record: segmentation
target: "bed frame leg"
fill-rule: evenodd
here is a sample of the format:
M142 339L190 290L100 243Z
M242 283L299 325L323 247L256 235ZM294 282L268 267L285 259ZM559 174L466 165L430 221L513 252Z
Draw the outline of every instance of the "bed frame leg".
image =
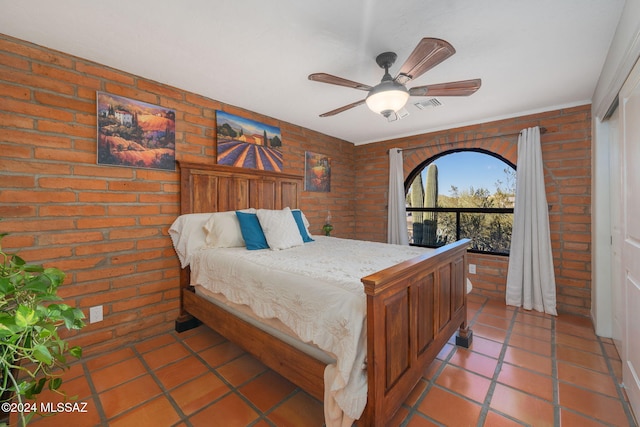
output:
M456 337L456 345L466 348L469 348L472 343L473 337L473 331L469 327L461 326Z
M186 314L178 317L175 322L175 328L176 332L183 332L194 328L201 325L202 323L201 321L190 315Z

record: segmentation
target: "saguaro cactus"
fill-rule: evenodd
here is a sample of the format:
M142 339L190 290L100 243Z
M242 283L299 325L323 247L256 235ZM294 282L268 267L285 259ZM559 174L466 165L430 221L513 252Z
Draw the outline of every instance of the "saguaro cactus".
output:
M434 164L430 164L427 169L426 184L424 198L424 207L437 207L438 187L437 166ZM437 242L437 238L436 234L437 228L437 212L425 212L423 217L422 244L426 245L435 246Z
M424 192L421 174L419 174L414 180L410 189L410 207L422 207L424 202ZM423 235L423 224L424 214L421 212L412 212L413 228L413 243L421 244Z

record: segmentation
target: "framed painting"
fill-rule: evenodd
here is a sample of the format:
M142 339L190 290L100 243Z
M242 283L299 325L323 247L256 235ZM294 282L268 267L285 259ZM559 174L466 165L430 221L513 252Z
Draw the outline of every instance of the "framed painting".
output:
M283 162L281 133L279 128L261 123L253 120L233 115L223 111L216 111L217 131L217 164L272 171L281 172Z
M102 92L97 92L97 146L97 163L101 165L108 165L147 168L169 170L175 170L175 111L167 108Z
M305 191L324 192L331 192L331 159L326 155L309 152L305 152Z

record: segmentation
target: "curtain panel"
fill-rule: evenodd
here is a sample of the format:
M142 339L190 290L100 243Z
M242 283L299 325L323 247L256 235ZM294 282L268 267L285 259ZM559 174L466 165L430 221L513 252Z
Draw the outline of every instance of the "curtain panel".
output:
M407 218L406 211L404 186L403 163L403 154L401 149L395 148L389 149L389 163L390 161L389 176L388 207L388 243L397 244L408 245Z
M546 195L539 126L521 130L518 140L518 150L514 220L507 277L506 296L506 304L556 315L556 288L549 225L548 208Z

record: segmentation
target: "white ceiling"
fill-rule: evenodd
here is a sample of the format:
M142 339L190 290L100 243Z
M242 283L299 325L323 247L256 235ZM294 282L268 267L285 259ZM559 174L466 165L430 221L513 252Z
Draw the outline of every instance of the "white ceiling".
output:
M329 0L315 1L293 0L134 0L89 1L85 0L0 0L0 32L246 109L359 144L588 103L590 102L625 0ZM373 86L380 82L383 72L374 61L380 52L395 51L399 57L389 74L394 75L422 37L442 38L451 43L458 53L410 83L408 87L476 78L482 78L482 88L470 97L439 97L442 106L418 110L413 104L426 98L411 97L406 108L411 115L391 123L362 105L332 117L321 118L317 115L364 98L367 92L307 80L310 73L324 72Z

